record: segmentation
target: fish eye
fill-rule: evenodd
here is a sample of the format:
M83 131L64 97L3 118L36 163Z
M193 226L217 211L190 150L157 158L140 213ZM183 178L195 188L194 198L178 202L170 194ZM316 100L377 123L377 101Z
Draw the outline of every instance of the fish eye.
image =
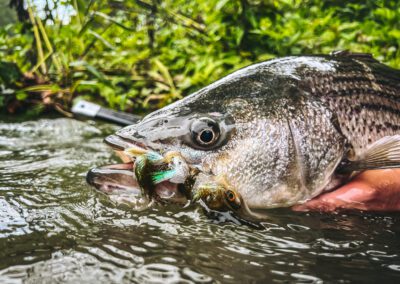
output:
M192 138L196 145L205 148L214 146L217 143L220 136L220 129L217 123L213 120L209 118L201 118L201 119L194 121L191 126L191 132Z
M234 209L239 209L241 204L239 203L241 203L239 198L237 198L237 196L235 192L231 190L226 190L225 193L225 198L230 205Z
M227 190L225 194L226 194L226 197L228 201L233 202L236 198L236 194L231 190Z

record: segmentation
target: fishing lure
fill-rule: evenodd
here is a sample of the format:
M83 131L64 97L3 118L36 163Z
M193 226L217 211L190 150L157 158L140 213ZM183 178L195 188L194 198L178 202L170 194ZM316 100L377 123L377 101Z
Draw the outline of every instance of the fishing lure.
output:
M220 212L228 211L234 214L234 216L243 222L252 225L258 224L258 222L267 220L270 218L261 212L256 212L250 209L238 191L230 186L227 180L224 176L217 176L201 173L196 176L196 180L192 189L192 202L201 201L202 205L207 207L209 209Z
M144 191L152 190L156 185L165 181L178 184L184 183L189 175L190 171L189 167L180 153L172 151L167 152L163 155L154 151L134 146L129 148L124 151L127 155L135 159L134 171L140 187Z
M213 177L204 174L200 174L197 178L192 190L192 202L197 202L195 201L202 200L206 204L209 209L220 211L227 210L236 211L240 209L242 204L242 199L239 193L235 190L229 186L224 177Z

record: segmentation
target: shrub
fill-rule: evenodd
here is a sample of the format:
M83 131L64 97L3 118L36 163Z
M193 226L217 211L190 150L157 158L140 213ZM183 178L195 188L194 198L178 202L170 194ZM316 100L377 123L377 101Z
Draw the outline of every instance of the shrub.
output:
M44 106L67 114L73 98L82 97L116 109L132 112L146 112L161 107L194 91L241 67L278 56L326 53L342 49L373 54L377 59L394 67L400 67L400 5L398 1L379 0L375 1L267 0L229 0L187 1L180 0L92 1L56 1L58 11L68 12L69 16L63 19L52 11L44 13L28 5L28 20L0 28L0 88L3 92L0 102L1 107L11 112L18 110L42 110ZM2 67L10 63L19 70L14 77L6 81L7 74Z

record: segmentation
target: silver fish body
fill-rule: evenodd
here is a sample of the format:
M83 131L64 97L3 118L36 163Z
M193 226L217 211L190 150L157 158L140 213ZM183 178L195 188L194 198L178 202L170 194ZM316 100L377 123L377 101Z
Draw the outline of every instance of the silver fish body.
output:
M188 164L209 175L222 176L240 195L249 208L268 208L289 206L303 202L343 182L343 175L339 173L344 161L361 156L371 144L384 137L400 134L400 71L385 66L368 55L343 52L331 55L286 57L252 65L235 72L185 98L147 116L137 124L129 126L106 138L106 142L116 148L132 144L161 152L178 151Z

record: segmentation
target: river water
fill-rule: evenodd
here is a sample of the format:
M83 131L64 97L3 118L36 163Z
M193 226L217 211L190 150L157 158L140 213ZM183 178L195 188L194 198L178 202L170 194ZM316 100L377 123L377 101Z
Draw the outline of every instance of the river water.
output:
M0 124L0 283L104 283L259 283L282 282L319 283L355 282L374 283L381 281L400 283L400 214L317 214L295 213L288 210L270 211L271 221L265 224L265 229L256 229L241 225L219 223L206 218L200 209L153 208L139 214L128 207L114 204L106 197L86 185L85 175L89 168L119 161L102 142L103 137L116 130L116 126L95 122L82 122L70 119L58 118L21 122L15 122L4 119Z

